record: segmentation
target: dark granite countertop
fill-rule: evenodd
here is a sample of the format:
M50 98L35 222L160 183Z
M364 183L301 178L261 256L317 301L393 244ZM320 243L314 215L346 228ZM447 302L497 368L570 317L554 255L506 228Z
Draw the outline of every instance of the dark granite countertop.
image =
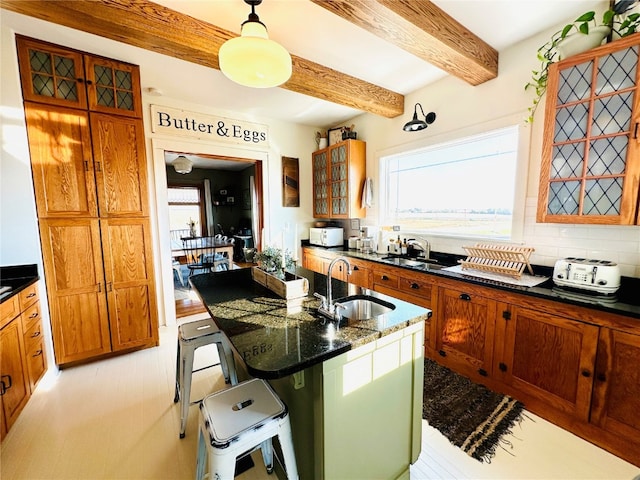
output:
M431 258L438 260L439 264L429 265L424 268L416 269L411 267L394 265L398 268L403 268L408 270L462 281L551 300L640 319L640 278L630 277L622 277L621 287L615 295L596 295L575 289L557 287L550 278L546 282L534 287L525 287L482 278L465 273L449 272L441 268L456 265L458 261L466 256L433 252ZM385 265L391 264L381 259L387 255L373 253L366 254L343 247L337 247L327 248L308 245L303 242L303 247L324 250L347 257L358 258L375 262ZM553 267L533 265L534 273L541 276L552 277Z
M192 276L190 281L217 325L227 336L235 349L245 362L249 373L255 377L269 379L281 378L324 361L418 322L425 321L431 315L431 311L379 293L366 291L372 295L395 305L395 310L370 321L359 321L343 320L339 325L319 315L316 311L320 301L313 296L314 291L325 295L326 285L326 276L298 267L294 273L309 279L309 295L298 308L287 307L287 301L268 289L253 281L250 268L240 269ZM362 293L362 288L333 279L332 286L334 299Z
M0 266L0 287L7 287L10 289L0 293L0 303L2 303L34 283L39 280L39 277L36 264L28 264L26 265Z

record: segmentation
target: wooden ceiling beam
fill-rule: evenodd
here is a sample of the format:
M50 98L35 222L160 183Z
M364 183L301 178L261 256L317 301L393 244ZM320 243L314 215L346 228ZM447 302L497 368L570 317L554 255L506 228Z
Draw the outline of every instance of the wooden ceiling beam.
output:
M498 52L439 8L429 0L311 0L312 2L437 67L473 85L477 85L497 77L498 71Z
M211 24L145 0L0 0L0 6L5 9L61 25L208 67L219 69L218 50L225 41L238 35ZM389 90L293 55L293 75L281 88L392 119L402 114L404 110L404 96Z

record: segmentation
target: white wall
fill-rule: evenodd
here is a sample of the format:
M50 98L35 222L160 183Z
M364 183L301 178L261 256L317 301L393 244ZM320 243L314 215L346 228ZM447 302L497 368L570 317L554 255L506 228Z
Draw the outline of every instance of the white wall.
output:
M556 29L534 36L505 51L500 52L498 77L475 88L455 78L445 78L406 97L404 116L392 120L370 115L362 115L353 119L359 137L367 141L367 169L370 176L378 180L379 158L390 153L437 143L456 137L515 123L523 124L533 97L531 92L524 92L524 86L530 79L531 70L537 67L536 51ZM545 106L541 103L533 124L524 128L525 134L530 135L530 147L525 159L527 164L523 186L526 190L524 217L523 243L536 249L532 257L532 263L552 266L556 259L568 256L581 256L615 261L620 264L623 275L640 277L640 226L618 226L543 224L535 222ZM426 112L433 111L437 114L436 122L420 132L404 132L401 127L411 118L415 102L420 102ZM461 246L476 243L474 241L432 236L425 236L430 239L434 250L460 254L466 254ZM375 188L375 207L369 210L365 224L374 225L379 224L379 188Z

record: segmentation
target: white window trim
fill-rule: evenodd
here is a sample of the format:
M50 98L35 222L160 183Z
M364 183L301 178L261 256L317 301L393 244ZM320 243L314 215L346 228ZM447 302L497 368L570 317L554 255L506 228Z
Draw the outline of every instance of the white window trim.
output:
M495 130L512 126L518 126L518 136L517 159L514 189L514 200L511 239L505 242L512 243L524 243L524 231L529 162L531 129L525 124L521 114L514 114L478 124L425 138L418 141L399 145L386 149L377 152L377 164L379 175L378 204L377 221L378 225L385 225L386 220L385 216L386 204L387 180L383 174L385 170L384 162L387 157L454 141ZM403 234L413 234L424 237L436 237L443 240L449 238L457 240L482 241L488 241L487 237L434 233L426 231L418 231L402 230ZM495 242L501 242L497 238Z

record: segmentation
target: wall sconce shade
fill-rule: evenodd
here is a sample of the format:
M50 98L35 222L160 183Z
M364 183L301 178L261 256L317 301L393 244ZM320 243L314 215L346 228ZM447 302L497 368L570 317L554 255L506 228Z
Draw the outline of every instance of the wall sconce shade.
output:
M241 36L229 40L221 46L218 53L220 69L224 75L233 81L241 85L256 88L268 88L280 85L288 80L292 73L292 62L291 57L287 50L275 41L269 39L266 27L255 12L255 6L260 4L263 0L245 0L251 7L251 13L241 27Z
M414 112L413 119L404 125L403 130L409 132L422 130L427 128L428 125L433 123L436 119L436 115L433 111L425 115L422 107L420 103L416 103L414 108ZM425 120L418 120L417 109L419 105L422 114L425 118Z
M176 172L182 174L189 174L192 170L193 162L185 156L180 155L172 163Z

